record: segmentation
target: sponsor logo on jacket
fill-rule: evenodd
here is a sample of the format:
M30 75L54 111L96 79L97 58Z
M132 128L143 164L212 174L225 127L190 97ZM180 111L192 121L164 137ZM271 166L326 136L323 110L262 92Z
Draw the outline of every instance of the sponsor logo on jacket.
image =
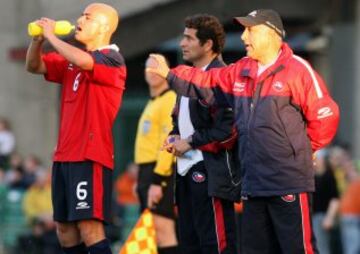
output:
M333 115L333 113L330 107L323 107L319 109L317 113L317 119L320 119L328 117L332 115Z
M233 91L236 92L240 92L240 93L245 91L245 89L246 83L244 82L235 82L233 86Z

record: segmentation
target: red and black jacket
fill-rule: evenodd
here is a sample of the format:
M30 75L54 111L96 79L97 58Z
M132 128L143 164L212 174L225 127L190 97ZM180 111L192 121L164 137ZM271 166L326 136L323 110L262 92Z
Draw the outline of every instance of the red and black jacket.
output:
M314 173L312 159L312 152L329 144L336 133L339 119L339 110L337 105L331 98L322 79L305 60L293 54L292 50L284 43L279 57L276 62L259 76L257 76L258 64L255 60L246 57L227 67L211 69L208 73L186 66L180 66L172 70L168 76L169 83L176 92L183 95L199 98L212 102L218 99L209 91L214 89L221 90L223 95L234 109L236 125L238 133L239 157L241 161L242 181L242 196L269 196L314 191Z

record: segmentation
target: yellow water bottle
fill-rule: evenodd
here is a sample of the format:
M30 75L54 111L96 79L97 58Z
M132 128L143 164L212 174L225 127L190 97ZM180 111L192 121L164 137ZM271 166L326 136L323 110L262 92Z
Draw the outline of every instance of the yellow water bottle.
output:
M60 20L62 21L56 21L55 26L54 33L57 35L66 35L70 33L75 27L75 26L70 23L71 22L64 20ZM28 34L31 36L38 36L42 34L43 32L43 28L36 24L36 22L32 22L28 24Z

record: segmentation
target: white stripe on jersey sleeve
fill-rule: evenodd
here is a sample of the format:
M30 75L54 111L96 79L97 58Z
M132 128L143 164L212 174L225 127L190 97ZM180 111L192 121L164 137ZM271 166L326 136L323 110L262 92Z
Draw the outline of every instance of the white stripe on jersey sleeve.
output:
M318 98L322 98L323 97L323 93L321 89L317 79L316 78L315 74L312 68L305 60L298 56L294 55L293 56L294 58L305 66L307 70L308 70L313 81Z

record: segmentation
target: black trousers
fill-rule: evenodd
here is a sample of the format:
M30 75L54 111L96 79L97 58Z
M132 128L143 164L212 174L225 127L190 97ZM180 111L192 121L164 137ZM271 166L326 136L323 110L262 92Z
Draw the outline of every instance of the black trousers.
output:
M242 230L242 252L248 254L311 254L318 253L316 242L312 228L311 221L311 195L307 193L302 193L298 194L291 194L284 196L262 197L250 197L243 201Z
M193 166L185 176L176 175L176 201L178 209L179 242L183 254L236 254L236 237L234 207L233 202L213 197L208 197L208 188L207 173L203 162L200 162Z

